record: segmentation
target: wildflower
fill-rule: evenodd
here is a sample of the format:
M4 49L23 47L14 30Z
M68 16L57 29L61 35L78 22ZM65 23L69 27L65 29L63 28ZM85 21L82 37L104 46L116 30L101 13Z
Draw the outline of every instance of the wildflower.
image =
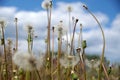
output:
M27 52L28 53L16 52L13 57L13 60L16 65L25 70L29 70L29 71L37 69L39 69L41 65L42 61L41 59L35 57L34 55Z
M48 9L52 7L52 0L44 0L41 5L43 9Z

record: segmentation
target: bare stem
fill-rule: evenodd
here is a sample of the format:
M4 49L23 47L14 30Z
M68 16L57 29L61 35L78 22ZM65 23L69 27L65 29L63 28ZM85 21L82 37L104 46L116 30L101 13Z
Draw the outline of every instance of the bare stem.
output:
M16 52L18 49L18 28L17 24L18 20L19 19L15 18L15 22L16 30Z
M72 38L71 43L70 55L72 55L73 47L74 34L75 34L76 25L78 21L78 20L77 18L74 26L73 34Z
M38 70L36 68L36 72L38 76L39 80L41 80L41 78Z
M101 75L102 63L104 63L104 59L105 47L105 37L104 32L100 23L97 18L96 18L94 14L92 14L92 12L84 5L83 7L89 12L96 21L98 24L102 34L103 42L102 52L100 64L99 72L98 76L98 80L101 80Z
M5 79L8 80L8 73L7 66L8 62L7 64L7 58L6 49L5 42L4 29L4 24L1 24L2 28L2 34L4 45L4 53L5 61L5 65L6 75Z
M53 37L52 42L52 50L51 63L51 74L52 80L53 80L53 79L52 73L54 68L53 64L54 66L53 62L54 50L54 27L52 27L53 32L52 37Z
M58 73L57 77L58 75L58 80L62 80L60 78L60 60L61 48L61 36L60 38L61 35L59 31L58 35L59 33L58 42L58 54L57 63Z

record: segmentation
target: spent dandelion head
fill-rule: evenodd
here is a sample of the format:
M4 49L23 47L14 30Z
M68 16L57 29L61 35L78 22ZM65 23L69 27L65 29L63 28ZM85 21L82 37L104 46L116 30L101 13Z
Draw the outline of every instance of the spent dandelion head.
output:
M13 21L17 22L18 20L18 18L14 18L16 19Z
M72 12L73 8L69 5L67 8L68 12Z
M82 29L82 24L80 24L80 29Z
M79 20L80 19L76 19L76 24Z
M87 10L89 8L85 5L82 6Z
M43 9L50 9L52 6L52 0L43 0L42 4L41 5Z

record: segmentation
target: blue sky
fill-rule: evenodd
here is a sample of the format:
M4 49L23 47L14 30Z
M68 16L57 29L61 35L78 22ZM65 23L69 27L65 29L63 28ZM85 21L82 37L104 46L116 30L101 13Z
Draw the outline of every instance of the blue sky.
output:
M120 40L119 36L120 32L120 11L119 0L53 0L52 26L55 25L62 19L65 21L65 26L68 23L66 22L68 19L66 18L67 14L67 13L65 10L67 5L71 5L73 8L73 10L72 15L80 19L80 23L81 21L85 27L85 29L88 29L84 32L83 33L83 38L87 40L88 48L86 49L86 53L91 53L89 54L96 53L101 53L102 40L101 39L101 33L99 33L99 29L97 28L96 30L96 27L98 27L97 23L95 21L88 12L83 9L82 8L82 4L86 4L89 8L96 16L102 25L105 32L106 40L106 51L105 56L112 62L120 62L118 61L120 58ZM19 21L19 29L20 34L19 35L19 39L20 49L22 49L27 45L25 39L26 39L25 32L23 29L24 25L29 23L34 25L36 30L36 34L38 34L40 40L36 40L34 44L35 44L38 49L40 45L45 47L44 40L44 39L46 35L46 12L47 11L43 10L41 6L42 0L0 0L0 18L2 17L6 18L8 21L8 26L10 27L6 27L6 37L11 37L14 41L15 39L15 34L13 26L14 26L14 17L18 17ZM78 36L76 34L76 41ZM42 35L40 34L43 33Z
M89 7L91 11L96 12L96 11L100 11L106 14L106 16L107 14L110 19L111 17L110 22L111 23L114 18L117 14L118 13L120 13L120 4L119 6L120 1L118 0L53 0L53 3L64 1L63 2L73 3L71 2L78 2L80 1L84 3ZM33 11L38 11L42 9L41 6L41 4L42 0L34 0L36 1L32 0L0 0L0 6L9 6L7 7L11 6L15 7L13 6L17 7L18 10L22 10ZM107 25L110 27L110 26L108 23ZM53 6L56 7L56 5Z

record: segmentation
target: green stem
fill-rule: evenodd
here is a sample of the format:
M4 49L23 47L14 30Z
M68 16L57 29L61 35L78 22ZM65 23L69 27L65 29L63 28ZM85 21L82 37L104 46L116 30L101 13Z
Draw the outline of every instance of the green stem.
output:
M71 43L70 55L72 55L73 47L74 34L75 34L76 25L78 21L78 20L77 18L74 26L73 34L72 38Z
M30 80L30 72L28 71L26 71L26 80Z

